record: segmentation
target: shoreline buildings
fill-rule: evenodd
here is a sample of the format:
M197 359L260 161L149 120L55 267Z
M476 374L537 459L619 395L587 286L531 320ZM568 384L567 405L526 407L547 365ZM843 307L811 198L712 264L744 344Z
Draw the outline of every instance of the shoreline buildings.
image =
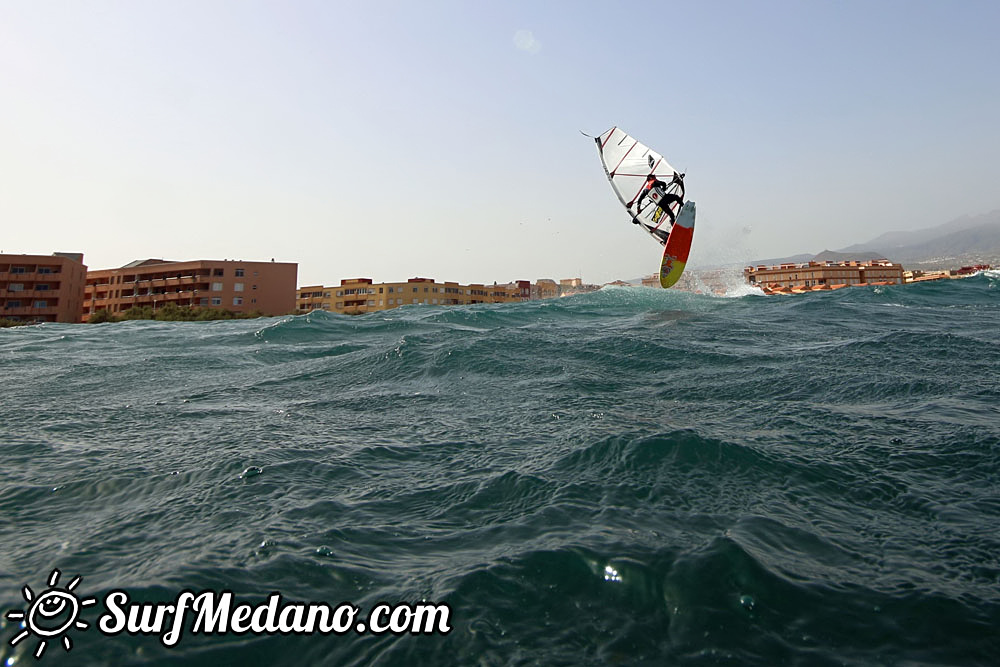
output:
M295 308L302 311L319 310L344 314L360 314L395 308L404 305L463 305L525 301L532 298L532 284L528 281L518 281L502 285L487 286L482 284L461 285L455 282L440 282L430 278L415 277L402 282L375 283L369 278L342 279L339 286L305 286L298 289Z
M904 273L902 265L885 260L868 261L820 262L813 261L798 264L788 263L775 266L753 266L744 268L744 277L750 285L760 287L766 294L838 289L850 286L900 284L904 283Z
M979 265L964 266L958 269L942 270L909 270L904 272L904 278L907 283L932 281L946 279L953 279L969 277L981 271L989 270L992 268L990 264L977 264Z
M503 284L462 284L430 278L415 277L403 282L376 283L370 278L342 279L339 286L304 286L297 289L296 308L301 311L322 310L335 313L354 315L391 309L406 305L469 305L487 303L506 303L558 297L598 289L598 285L585 285L580 278L564 279L557 283L550 279L540 279L534 284L524 279Z
M160 259L135 260L121 268L87 271L82 310L77 321L85 322L94 313L103 309L115 316L133 307L150 306L153 310L168 305L226 309L238 313L258 312L269 316L289 314L295 310L297 263L224 260L173 261Z
M50 255L0 254L0 318L17 321L58 322L68 323L77 322L82 308L87 269L83 262L83 253L57 253Z

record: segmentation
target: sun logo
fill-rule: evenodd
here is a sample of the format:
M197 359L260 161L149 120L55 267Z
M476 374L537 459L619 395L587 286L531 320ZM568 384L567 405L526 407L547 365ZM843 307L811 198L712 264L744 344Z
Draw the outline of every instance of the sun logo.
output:
M48 582L49 588L37 596L26 584L22 591L25 600L29 605L27 610L9 610L6 615L7 620L20 620L22 628L27 627L9 642L12 647L33 634L41 639L33 657L40 659L47 646L48 639L55 640L62 635L62 643L67 653L72 647L72 640L65 633L72 627L85 631L90 624L78 619L81 608L97 603L95 598L79 599L73 591L83 577L77 576L63 589L57 588L60 572L57 568L51 572Z

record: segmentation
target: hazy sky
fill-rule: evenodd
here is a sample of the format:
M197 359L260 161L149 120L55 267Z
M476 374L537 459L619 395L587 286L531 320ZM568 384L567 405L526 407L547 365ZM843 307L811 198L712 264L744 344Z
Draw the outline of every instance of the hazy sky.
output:
M111 268L141 257L298 261L300 284L334 284L350 276L386 281L422 276L470 283L579 276L592 283L650 274L658 268L659 246L627 221L600 168L595 145L578 131L596 135L617 124L687 172L688 196L699 203L690 267L840 248L890 230L918 229L1000 208L1000 73L996 49L1000 2L891 1L679 2L414 1L410 2L0 0L0 250L20 253L83 252L90 268Z

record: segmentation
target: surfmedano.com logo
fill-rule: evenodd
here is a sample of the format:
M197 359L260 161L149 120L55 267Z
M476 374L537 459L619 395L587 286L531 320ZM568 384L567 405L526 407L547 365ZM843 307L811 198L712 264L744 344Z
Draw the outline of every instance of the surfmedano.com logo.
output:
M122 634L156 636L164 647L173 647L180 641L186 627L193 634L218 635L290 635L342 635L353 632L359 634L449 634L450 607L446 604L378 604L365 616L360 607L349 603L333 606L323 603L284 602L279 592L270 593L266 602L257 605L237 604L231 591L181 591L171 603L130 603L127 591L116 589L107 593L103 600L105 611L97 620L97 629L107 637ZM37 596L27 584L21 590L28 608L7 610L6 619L19 623L19 630L9 643L15 646L34 637L39 640L33 656L41 660L49 641L60 641L67 653L74 645L68 633L70 629L86 630L91 626L79 617L83 608L96 604L96 598L80 598L74 591L83 578L77 575L65 588L58 587L61 572L55 568L50 575L47 589Z

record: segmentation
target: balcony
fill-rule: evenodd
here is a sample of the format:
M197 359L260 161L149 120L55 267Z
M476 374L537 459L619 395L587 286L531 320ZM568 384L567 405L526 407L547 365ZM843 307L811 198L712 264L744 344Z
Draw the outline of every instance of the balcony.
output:
M22 305L19 307L5 307L0 316L6 317L12 315L26 316L56 314L58 310L57 306L38 307L34 307L30 305Z
M18 282L34 281L39 279L36 271L29 271L28 272L20 273L11 272L4 274L0 274L8 276L6 279ZM53 274L41 274L43 279ZM0 278L1 280L5 278Z

